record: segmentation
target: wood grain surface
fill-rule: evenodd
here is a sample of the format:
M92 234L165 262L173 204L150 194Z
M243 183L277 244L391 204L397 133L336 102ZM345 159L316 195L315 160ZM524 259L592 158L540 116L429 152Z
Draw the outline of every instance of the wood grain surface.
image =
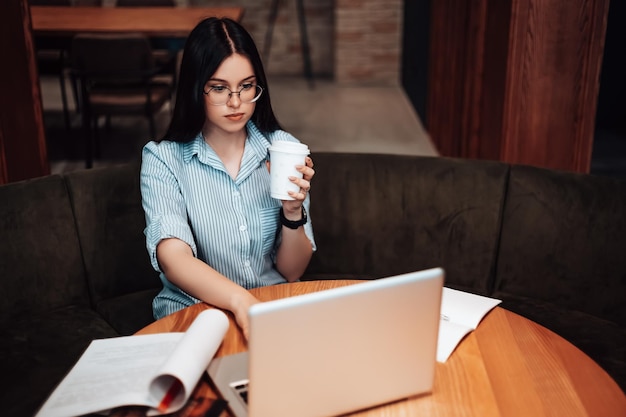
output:
M464 339L446 362L437 364L433 392L349 415L362 417L407 416L485 417L548 416L626 416L626 396L608 374L579 349L553 332L529 320L497 306L486 316L477 329ZM329 280L292 283L255 289L250 291L262 301L266 301L358 283L350 280ZM138 334L177 331L185 331L199 312L212 307L202 302L161 319L141 330ZM230 314L231 325L217 356L243 351L247 348L243 337ZM218 398L209 382L203 379L198 389L209 399Z
M238 21L242 18L244 10L240 7L92 7L30 6L33 31L37 35L60 36L70 36L82 32L140 32L153 37L186 37L193 28L203 19L207 17L228 17Z

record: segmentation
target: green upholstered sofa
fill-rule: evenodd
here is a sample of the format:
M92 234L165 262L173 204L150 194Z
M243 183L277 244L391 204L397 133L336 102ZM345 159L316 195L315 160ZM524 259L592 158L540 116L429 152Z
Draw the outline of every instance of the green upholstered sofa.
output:
M502 306L536 321L563 336L598 362L624 390L626 379L626 181L492 162L416 156L318 153L313 155L316 172L311 193L311 215L318 248L303 279L375 278L437 266L446 269L446 286L503 299ZM92 339L131 334L152 321L151 302L161 285L149 262L143 234L144 220L140 199L138 165L130 164L50 176L0 186L0 276L3 290L0 295L0 370L5 382L1 397L7 416L31 416L80 355Z

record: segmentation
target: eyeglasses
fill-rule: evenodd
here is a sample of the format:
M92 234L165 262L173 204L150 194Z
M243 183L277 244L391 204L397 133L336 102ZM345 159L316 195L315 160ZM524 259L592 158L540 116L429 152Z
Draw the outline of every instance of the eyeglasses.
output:
M260 97L263 91L261 86L249 83L251 84L243 84L239 90L240 91L233 91L225 86L213 86L208 91L204 91L204 94L208 96L210 104L215 105L226 105L231 98L233 94L237 94L242 103L252 103L257 101Z

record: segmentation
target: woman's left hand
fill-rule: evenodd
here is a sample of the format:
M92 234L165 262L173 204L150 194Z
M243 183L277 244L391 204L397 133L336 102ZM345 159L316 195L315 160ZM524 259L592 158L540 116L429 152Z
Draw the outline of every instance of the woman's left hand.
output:
M302 205L311 187L311 180L315 174L313 167L313 162L311 158L307 156L305 159L305 165L297 165L296 169L303 174L303 178L291 177L289 178L292 183L297 184L300 188L298 192L289 191L288 194L295 199L293 200L282 200L284 215L291 220L297 220L301 218L302 209Z

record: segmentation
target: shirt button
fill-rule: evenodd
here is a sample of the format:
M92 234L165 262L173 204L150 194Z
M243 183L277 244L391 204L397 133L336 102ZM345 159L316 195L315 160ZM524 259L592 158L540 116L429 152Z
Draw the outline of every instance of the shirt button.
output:
M244 263L245 266L248 267L250 266L250 261L248 260L247 259Z
M247 229L245 225L240 225L239 230L243 232L244 231Z

